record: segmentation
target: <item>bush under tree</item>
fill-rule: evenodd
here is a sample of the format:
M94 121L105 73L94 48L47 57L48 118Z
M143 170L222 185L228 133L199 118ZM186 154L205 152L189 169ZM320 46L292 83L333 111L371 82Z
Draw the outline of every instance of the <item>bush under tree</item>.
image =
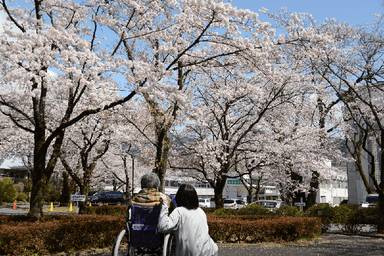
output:
M16 199L17 195L17 191L13 184L12 179L8 178L7 178L0 180L0 204L2 204L4 202L12 202Z

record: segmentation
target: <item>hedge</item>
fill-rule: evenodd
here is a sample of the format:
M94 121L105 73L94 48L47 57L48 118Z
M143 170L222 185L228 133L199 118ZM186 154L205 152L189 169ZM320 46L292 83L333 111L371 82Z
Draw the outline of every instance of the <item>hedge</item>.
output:
M123 228L125 224L125 219L124 215L117 215L113 216L105 215L46 215L44 221L38 222L28 222L26 216L0 216L0 255L31 255L36 254L40 255L57 253L62 252L71 252L94 248L103 248L112 246L117 235ZM315 218L266 216L257 215L253 216L216 216L208 213L207 216L210 234L215 241L230 242L256 243L261 242L277 242L292 241L304 238L311 238L320 233L321 227L321 218Z
M320 218L276 216L264 216L260 215L248 216L223 216L207 215L210 233L213 240L229 243L238 243L242 242L249 243L272 242L287 242L294 241L305 238L312 238L321 234L322 223Z
M357 233L363 224L376 226L378 221L378 207L362 208L355 205L344 205L337 207L326 205L315 205L304 212L296 208L282 208L274 213L257 205L250 205L239 210L221 209L205 209L211 237L217 242L234 243L289 242L301 239L310 239L321 234L329 228L331 224L338 225L344 232ZM103 206L99 207L90 207L86 210L92 214L84 215L46 215L43 221L30 223L26 215L8 216L0 216L0 255L39 255L78 251L87 249L111 247L117 235L125 227L125 206Z
M22 221L24 217L15 216L13 219L8 216L1 216L0 221L1 225L0 234L0 255L31 255L36 254L40 255L57 253L62 252L70 252L93 248L102 248L112 246L116 236L121 231L125 224L125 216L91 215L50 215L45 217L45 221L35 222Z

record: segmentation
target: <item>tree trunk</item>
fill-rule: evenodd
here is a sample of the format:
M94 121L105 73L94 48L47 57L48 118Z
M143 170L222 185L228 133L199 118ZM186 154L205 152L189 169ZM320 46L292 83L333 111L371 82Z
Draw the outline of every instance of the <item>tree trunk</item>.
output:
M33 160L34 164L32 172L31 170L32 182L32 188L30 202L30 208L28 214L29 219L32 221L40 221L43 217L43 210L44 196L46 188L50 179L50 174L48 177L45 168L46 151L41 149L45 139L41 132L35 132L35 143L34 158Z
M363 168L362 163L361 157L361 153L358 153L356 157L356 164L361 177L363 181L365 187L368 194L372 194L373 192Z
M63 186L60 198L59 200L61 204L65 204L69 203L70 199L70 185L69 176L68 172L66 172L64 171L62 175L63 175Z
M79 214L87 214L87 211L86 204L88 201L88 185L82 185L84 186L80 186L80 195L85 195L86 197L85 202L79 202Z
M259 200L259 194L261 189L261 185L262 177L260 176L257 182L257 184L255 192L255 199L256 201Z
M160 180L160 186L159 191L164 193L165 191L165 178L168 160L170 148L170 140L168 136L167 135L167 129L161 129L161 130L158 135L158 141L156 150L155 167L155 171L158 176Z
M42 203L43 203L42 196L42 192L44 185L41 177L36 175L37 174L32 174L32 186L30 202L30 209L28 213L28 216L31 221L37 221L41 220L43 216Z
M125 156L122 157L124 167L125 181L125 196L127 200L131 201L132 197L133 199L133 194L131 194L131 189L129 176L129 172L127 162L127 157ZM134 168L134 160L133 156L131 156L132 160L132 168ZM134 174L135 173L132 173L132 178ZM132 169L132 172L134 172L134 169Z
M247 202L248 204L252 203L253 192L249 193L249 191L247 197Z
M310 182L311 191L309 193L307 197L306 206L306 208L308 208L316 204L317 193L319 188L319 173L315 171L313 171L312 174L312 178Z
M360 139L358 140L360 141L351 141L351 143L353 147L351 150L348 143L348 139L346 142L346 146L350 154L354 159L361 178L362 178L364 185L368 194L372 194L373 192L368 180L367 176L364 171L364 169L362 163L362 145Z
M214 187L214 191L215 207L216 209L225 207L224 206L223 197L223 190L225 186L226 182L226 180L228 179L220 177L222 178L217 179L216 186Z
M249 185L250 186L245 188L247 188L248 195L247 193L247 202L248 204L252 203L253 191L254 193L253 188L253 184L252 179L250 179L251 181Z
M384 130L381 130L381 146L380 144L381 150L381 155L380 176L380 182L379 186L380 188L378 192L379 194L379 215L378 232L379 234L383 234L384 232Z

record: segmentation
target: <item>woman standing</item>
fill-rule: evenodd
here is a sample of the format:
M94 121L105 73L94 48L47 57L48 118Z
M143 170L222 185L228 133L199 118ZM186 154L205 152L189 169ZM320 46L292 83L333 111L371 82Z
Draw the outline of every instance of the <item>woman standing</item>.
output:
M198 197L195 188L188 184L182 184L177 192L175 200L178 206L168 217L168 209L166 200L162 200L162 207L159 219L159 225L160 232L174 232L176 240L176 256L213 256L218 255L218 248L217 246L209 235L208 230L207 217L203 210L199 206Z

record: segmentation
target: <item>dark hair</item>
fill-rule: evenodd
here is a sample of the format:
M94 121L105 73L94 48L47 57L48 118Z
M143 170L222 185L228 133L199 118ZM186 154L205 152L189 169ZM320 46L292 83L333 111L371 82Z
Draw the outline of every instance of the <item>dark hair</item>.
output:
M186 184L182 184L177 191L175 199L178 206L182 206L188 209L196 209L199 207L199 203L197 193L195 189L192 185Z
M142 176L141 181L141 188L146 188L151 189L153 188L158 189L160 185L160 181L158 175L155 173L153 171Z

